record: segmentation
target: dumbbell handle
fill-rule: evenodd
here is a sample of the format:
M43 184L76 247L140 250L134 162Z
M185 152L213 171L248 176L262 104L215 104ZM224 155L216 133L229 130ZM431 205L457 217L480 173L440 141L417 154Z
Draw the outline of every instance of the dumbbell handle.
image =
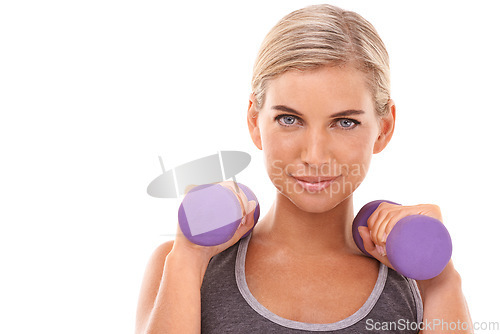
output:
M410 215L399 220L395 225L387 237L386 242L387 257L394 269L404 276L418 280L423 280L432 278L440 274L451 258L452 248L452 244L450 236L444 225L438 219L423 215ZM358 227L363 226L367 226L367 220L379 206L383 202L400 205L390 201L378 200L366 204L359 212L353 221L352 232L354 240L359 249L367 255L373 257L365 250L362 238L359 234Z

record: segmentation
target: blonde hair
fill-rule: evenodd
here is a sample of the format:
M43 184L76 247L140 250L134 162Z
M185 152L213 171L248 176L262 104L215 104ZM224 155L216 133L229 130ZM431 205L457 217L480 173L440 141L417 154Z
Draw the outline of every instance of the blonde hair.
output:
M350 64L367 74L367 82L373 94L376 111L378 115L385 115L388 111L388 104L390 97L390 80L389 57L383 42L372 25L357 13L344 10L334 6L325 4L309 6L295 11L287 15L278 22L266 36L261 46L253 69L252 90L256 99L256 109L259 110L264 105L266 90L270 80L289 70L307 70L314 69L324 66L340 66Z

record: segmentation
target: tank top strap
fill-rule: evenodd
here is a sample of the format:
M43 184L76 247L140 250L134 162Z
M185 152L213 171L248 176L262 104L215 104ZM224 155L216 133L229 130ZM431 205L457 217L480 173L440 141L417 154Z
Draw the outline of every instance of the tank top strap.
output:
M408 279L380 263L377 281L370 295L362 307L352 315L345 319L333 323L323 324L304 323L283 318L273 313L260 304L251 293L246 282L245 271L245 260L249 242L251 238L251 234L231 247L213 257L209 263L203 281L201 289L202 333L264 333L268 332L279 333L360 333L385 324L395 327L394 333L418 333L418 325L423 319L423 309L421 300L415 281ZM405 329L398 325L406 325Z

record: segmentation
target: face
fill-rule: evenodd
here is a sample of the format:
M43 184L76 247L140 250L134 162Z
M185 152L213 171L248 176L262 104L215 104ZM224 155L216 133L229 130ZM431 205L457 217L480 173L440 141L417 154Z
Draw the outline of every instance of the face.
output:
M310 212L323 212L331 209L352 194L366 176L372 155L381 151L389 141L394 127L395 108L391 105L391 112L383 118L376 115L373 97L366 83L365 74L351 67L325 67L310 71L289 71L274 79L269 83L264 104L260 110L255 109L255 100L251 100L248 115L248 122L253 141L259 149L263 150L267 171L271 180L280 193L302 210Z

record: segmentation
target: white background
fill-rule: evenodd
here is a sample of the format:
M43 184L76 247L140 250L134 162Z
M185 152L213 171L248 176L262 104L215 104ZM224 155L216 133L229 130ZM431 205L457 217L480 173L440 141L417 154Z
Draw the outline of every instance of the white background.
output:
M144 268L153 249L174 236L178 201L148 197L145 188L161 171L157 156L162 155L166 169L223 150L241 150L252 154L251 166L238 175L238 181L249 185L258 196L264 214L273 202L274 189L268 178L259 152L250 140L245 119L253 63L263 37L280 18L291 11L316 2L300 1L190 1L79 1L3 1L0 6L0 333L133 333L136 303ZM358 12L374 24L387 46L391 57L393 97L397 106L397 129L387 150L374 157L369 175L355 195L356 210L370 200L384 198L406 204L433 203L439 204L454 242L453 260L463 279L463 286L474 321L499 321L498 242L500 220L497 213L500 184L497 165L500 140L498 11L490 1L459 2L433 1L338 1L332 4Z

